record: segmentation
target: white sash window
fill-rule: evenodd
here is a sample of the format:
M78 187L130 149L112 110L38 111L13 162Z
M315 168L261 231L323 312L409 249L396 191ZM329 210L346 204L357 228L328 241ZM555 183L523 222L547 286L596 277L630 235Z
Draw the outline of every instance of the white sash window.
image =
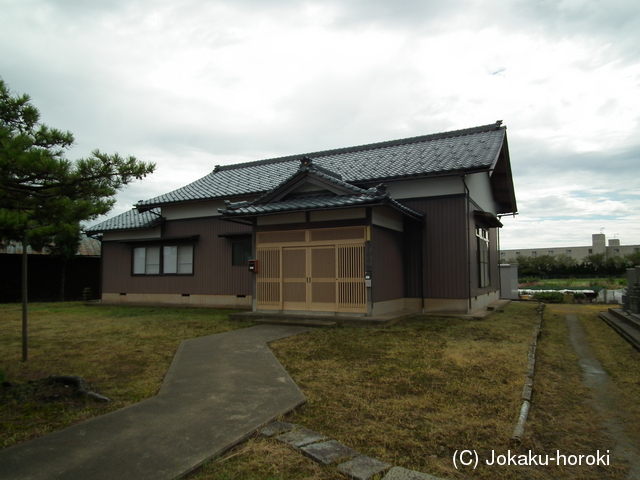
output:
M176 274L188 275L193 274L193 245L168 245L164 246L155 246L137 247L133 249L133 275L141 275Z

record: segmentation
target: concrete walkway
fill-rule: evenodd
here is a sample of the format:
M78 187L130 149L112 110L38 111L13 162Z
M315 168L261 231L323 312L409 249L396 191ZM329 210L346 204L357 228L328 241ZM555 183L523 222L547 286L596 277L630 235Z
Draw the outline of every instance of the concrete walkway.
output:
M181 343L157 396L120 410L104 415L25 443L0 451L0 480L78 480L177 479L209 460L216 457L249 436L262 426L305 402L305 397L267 346L268 342L305 332L308 328L292 326L261 325L239 330L188 340Z
M629 466L628 480L640 480L640 451L626 431L618 404L618 393L617 389L591 349L584 331L576 314L567 314L566 319L571 343L576 353L583 376L583 382L591 392L591 402L594 408L602 414L606 419L604 426L608 435L614 440L615 444L612 449L612 456L627 462Z

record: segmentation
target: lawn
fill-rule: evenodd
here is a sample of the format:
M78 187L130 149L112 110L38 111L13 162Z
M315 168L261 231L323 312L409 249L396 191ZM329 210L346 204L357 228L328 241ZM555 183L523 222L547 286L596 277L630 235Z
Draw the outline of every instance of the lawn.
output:
M477 469L456 470L451 459L456 450L475 449L482 459L511 452L590 454L612 448L600 418L590 405L577 362L567 338L564 314L577 312L596 353L620 390L628 430L640 432L639 382L640 356L596 317L602 306L578 305L551 305L546 308L539 348L532 409L522 445L510 440L520 407L527 352L537 318L536 303L517 302L482 321L420 316L388 328L353 328L321 329L269 344L308 398L308 403L284 418L330 436L355 450L399 466L446 478L521 479L624 479L628 470L615 459L606 467L502 466L489 467L481 462ZM246 326L228 321L225 312L201 309L86 307L80 304L51 304L32 307L30 362L20 363L20 307L0 305L1 363L8 380L21 382L53 374L73 374L83 376L97 392L115 400L106 404L86 400L74 403L5 403L0 411L3 447L140 400L156 393L180 340ZM335 469L322 467L276 441L254 436L224 456L205 465L192 479L204 480L257 479L339 479Z
M36 304L30 305L29 326L29 360L25 363L21 362L21 306L13 304L0 304L0 370L4 372L5 380L21 384L45 378L51 375L77 375L89 382L94 391L111 399L110 403L99 403L89 399L75 398L57 402L40 399L25 386L26 393L21 401L4 396L0 389L0 449L5 447L134 403L156 394L178 346L182 340L240 328L248 325L228 320L228 311L204 309L86 306L81 303Z

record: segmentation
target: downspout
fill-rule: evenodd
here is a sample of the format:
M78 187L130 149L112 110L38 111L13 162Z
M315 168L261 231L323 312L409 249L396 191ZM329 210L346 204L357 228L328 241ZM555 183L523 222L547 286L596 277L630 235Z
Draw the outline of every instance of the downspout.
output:
M497 254L498 270L498 299L502 299L502 287L501 274L501 270L500 266L502 261L500 257L501 257L500 252L500 228L496 228L497 246L497 251L496 256ZM490 251L489 254L491 253Z
M424 230L426 227L426 222L421 222L419 231L420 233L419 251L420 251L420 282L421 302L421 313L424 314L425 310L424 273L425 268L424 263Z
M470 196L469 189L466 183L465 179L466 175L462 174L461 175L462 182L465 190L466 204L466 216L465 216L467 235L466 234L467 246L467 267L468 289L468 310L470 314L472 307L471 296L471 251L470 228L469 211L470 213Z
M251 276L251 284L252 300L251 298L252 310L253 312L257 311L257 277L254 272ZM253 259L257 259L257 235L256 230L257 222L257 218L254 218L252 222L252 230L251 234L252 238L252 255ZM258 269L260 269L260 265L258 265ZM281 271L279 275L282 275ZM282 280L280 283L282 284Z
M103 236L99 239L100 243L100 267L99 284L98 289L99 287L99 292L97 292L98 298L102 303L102 296L104 285L104 281L103 277L104 273L104 244L102 240L104 238ZM91 237L94 238L96 237Z

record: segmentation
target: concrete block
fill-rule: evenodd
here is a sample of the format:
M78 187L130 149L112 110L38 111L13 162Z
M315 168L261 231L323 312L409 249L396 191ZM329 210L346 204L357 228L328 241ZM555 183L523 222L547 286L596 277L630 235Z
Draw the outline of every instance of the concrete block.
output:
M344 461L360 455L356 451L334 440L324 442L311 444L300 448L303 453L321 464L326 466L339 461Z
M389 471L383 478L382 480L445 480L441 478L433 476L429 474L414 471L410 470L400 467L392 467Z
M291 431L298 426L290 423L278 421L274 421L261 430L260 434L264 436L269 437Z
M524 400L531 401L532 395L532 388L530 385L526 385L526 383L523 388L522 396L521 396L523 401Z
M303 427L299 427L291 431L283 434L276 437L277 440L297 448L310 444L326 440L328 440L328 437Z
M366 480L391 468L391 465L371 457L360 455L349 461L338 465L337 469L341 473L355 480Z

